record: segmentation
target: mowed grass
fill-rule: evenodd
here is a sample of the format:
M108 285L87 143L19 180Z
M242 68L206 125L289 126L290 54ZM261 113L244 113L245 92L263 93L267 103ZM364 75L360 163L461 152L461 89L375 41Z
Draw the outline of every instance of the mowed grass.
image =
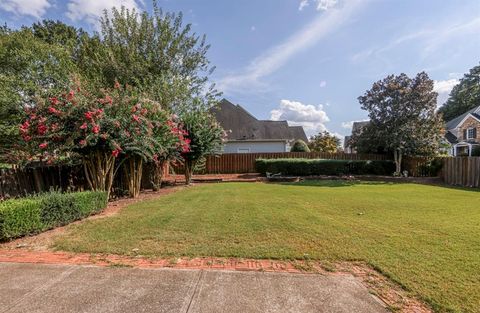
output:
M350 260L362 260L372 265L441 312L480 312L480 192L476 191L411 184L363 183L349 183L332 181L290 184L234 183L201 185L154 200L141 202L127 207L114 217L89 221L70 227L66 234L55 241L56 248L69 251L126 254L133 254L133 249L139 249L138 254L157 257L190 256L243 257L248 258L299 259L307 258L331 262Z

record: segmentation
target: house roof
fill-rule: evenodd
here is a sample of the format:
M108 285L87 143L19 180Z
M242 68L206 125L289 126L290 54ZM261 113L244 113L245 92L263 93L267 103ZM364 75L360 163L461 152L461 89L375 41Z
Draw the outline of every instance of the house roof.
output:
M452 132L448 131L447 131L445 135L445 139L451 144L454 144L458 142L457 138Z
M369 121L356 121L358 122L354 122L352 126L352 134L356 133L357 131L361 131L361 129L368 125L371 122Z
M227 139L232 140L276 140L280 139L289 140L296 140L300 139L306 141L308 140L303 128L300 126L289 126L287 121L258 120L241 106L240 105L236 105L225 99L221 99L220 104L211 110L220 124L227 132Z
M480 106L478 106L451 120L446 123L446 129L449 130L456 128L467 116L471 114L474 117L480 120Z

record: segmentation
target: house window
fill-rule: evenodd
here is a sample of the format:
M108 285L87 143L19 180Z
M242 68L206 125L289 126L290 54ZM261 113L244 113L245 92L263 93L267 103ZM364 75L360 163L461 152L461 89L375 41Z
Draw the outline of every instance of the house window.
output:
M250 148L238 148L237 151L237 153L250 153Z
M468 128L467 131L467 139L475 139L476 135L476 129L474 128Z

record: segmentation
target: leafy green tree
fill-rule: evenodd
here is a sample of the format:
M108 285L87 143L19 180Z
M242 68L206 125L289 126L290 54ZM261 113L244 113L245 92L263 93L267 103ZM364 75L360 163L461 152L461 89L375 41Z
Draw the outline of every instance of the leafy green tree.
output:
M68 87L69 79L75 72L76 67L69 56L69 52L64 47L57 45L51 45L35 37L30 29L13 30L3 27L0 31L0 158L13 162L18 156L19 151L14 146L19 141L18 126L21 121L24 109L35 105L34 97L51 95Z
M464 76L456 86L454 86L447 101L438 111L443 114L443 120L448 121L480 105L480 64L471 69Z
M371 142L370 147L380 147L389 153L393 153L396 166L396 173L400 173L403 155L432 155L437 153L442 135L443 123L440 116L435 113L437 93L433 92L433 82L424 71L411 78L403 73L397 76L391 75L380 81L374 83L371 89L358 99L363 109L369 112L370 123L360 134L354 135L353 140L358 151L362 149L359 143L366 142Z
M322 152L335 153L341 149L340 143L340 139L334 135L330 134L327 130L311 137L308 144L310 151L317 152Z
M190 185L193 172L198 169L199 164L200 165L207 155L219 154L221 152L223 140L226 134L222 127L218 123L214 116L207 111L193 111L185 112L181 117L181 121L185 130L185 137L189 145L189 148L183 151L182 156L184 163L186 185Z
M134 10L129 10L124 7L114 8L110 11L106 11L101 19L101 37L102 43L106 50L106 58L92 60L94 66L100 69L103 74L106 85L110 85L116 80L136 87L152 99L160 103L164 108L168 108L180 113L184 110L202 107L209 107L215 103L218 95L213 85L208 86L208 78L213 70L207 57L208 46L205 36L198 36L192 32L190 23L184 26L182 14L164 13L154 0L152 14L145 12L139 13Z
M296 140L291 148L290 152L310 152L310 150L307 144L302 140Z

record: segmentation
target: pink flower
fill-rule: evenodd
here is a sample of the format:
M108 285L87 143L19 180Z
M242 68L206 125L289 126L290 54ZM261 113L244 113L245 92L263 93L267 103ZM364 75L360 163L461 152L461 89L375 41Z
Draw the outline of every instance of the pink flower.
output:
M25 142L29 142L31 140L31 136L25 135L23 135L23 138Z
M93 118L94 112L91 112L89 111L84 114L84 115L87 120L92 120Z
M87 128L87 123L83 123L80 127L80 129L81 129L83 130Z
M75 92L73 90L69 90L71 91L67 94L67 97L66 97L68 101L72 101L74 97Z
M100 127L98 125L94 125L92 129L92 132L96 134L98 134L100 130Z
M56 97L52 97L51 99L50 97L50 103L54 106L58 104L59 102L59 101Z
M48 112L54 114L58 114L61 112L59 111L55 108L53 107L49 107L48 111L50 111Z
M38 124L37 131L39 135L44 135L47 131L47 126L43 125L45 124L40 124L39 126Z
M112 154L115 158L118 157L119 153L120 155L121 149L119 148L114 150L113 149Z
M42 142L44 143L39 144L39 148L43 149L47 148L48 144L47 142Z
M116 89L120 88L120 83L117 81L115 81L114 88Z
M24 134L27 133L28 133L30 124L29 121L25 121L20 127L20 132Z
M139 123L140 121L138 116L134 114L133 113L132 118L133 120Z
M121 126L119 121L114 121L114 124L116 128L120 128L120 126Z
M81 145L79 146L83 146L81 147L86 146L87 143L86 140L80 140L79 144Z

